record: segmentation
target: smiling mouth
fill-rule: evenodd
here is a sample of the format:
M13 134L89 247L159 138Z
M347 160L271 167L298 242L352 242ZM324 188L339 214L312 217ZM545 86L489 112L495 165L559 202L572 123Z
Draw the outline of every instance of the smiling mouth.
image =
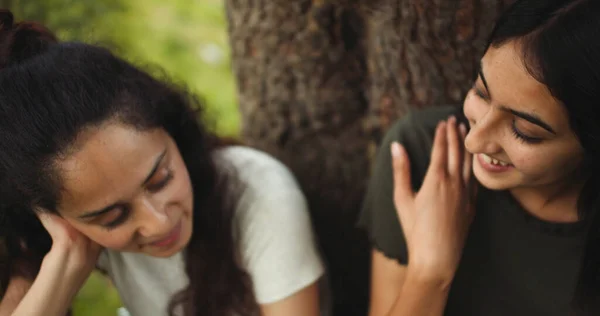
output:
M482 158L486 163L498 166L505 167L513 166L512 164L499 160L498 160L487 155L482 153L483 154L480 154Z
M151 246L162 248L169 246L173 244L178 240L181 233L182 221L180 220L176 226L168 233L168 235L161 239L150 243Z

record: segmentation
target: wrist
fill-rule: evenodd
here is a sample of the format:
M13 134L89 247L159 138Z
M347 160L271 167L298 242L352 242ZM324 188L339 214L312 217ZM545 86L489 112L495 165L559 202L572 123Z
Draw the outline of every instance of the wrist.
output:
M453 270L445 269L433 269L422 266L408 264L405 284L408 283L412 286L419 286L438 290L444 292L450 291L449 290L455 274Z
M68 252L58 249L52 248L44 257L41 263L40 268L40 273L43 271L52 274L59 275L63 274L67 264L68 260Z
M43 259L38 276L48 285L58 286L57 289L61 292L62 296L71 298L75 296L83 282L80 273L69 268L69 253L65 251L54 251L54 248Z

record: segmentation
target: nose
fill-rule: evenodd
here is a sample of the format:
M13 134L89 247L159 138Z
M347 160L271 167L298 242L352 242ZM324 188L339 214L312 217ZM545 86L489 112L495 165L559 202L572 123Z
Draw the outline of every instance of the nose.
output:
M166 208L152 200L147 198L142 198L138 203L138 234L145 238L151 238L165 235L171 229L168 215L166 211Z
M501 151L501 147L498 142L500 129L498 127L498 123L500 122L499 113L495 113L495 110L490 107L488 111L479 116L477 120L471 119L470 121L471 125L470 130L465 140L465 148L471 153L475 154L480 153L493 154Z

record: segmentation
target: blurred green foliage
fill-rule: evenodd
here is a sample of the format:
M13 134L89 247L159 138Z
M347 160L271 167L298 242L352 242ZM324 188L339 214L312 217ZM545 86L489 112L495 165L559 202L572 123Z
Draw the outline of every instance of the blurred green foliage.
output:
M79 292L73 304L73 310L74 316L108 316L117 315L117 309L123 305L116 291L108 278L99 273L93 273L84 286Z
M229 63L229 51L224 10L222 0L73 0L0 0L0 7L12 9L17 20L33 20L41 22L53 31L64 41L82 41L109 47L120 56L152 73L159 74L165 73L177 83L183 83L205 101L208 118L215 123L213 127L218 134L233 136L239 133L239 119L234 82ZM99 316L116 315L116 310L121 304L118 295L107 278L96 273L91 276L74 303L74 315L79 316Z
M206 110L218 133L231 136L239 133L239 120L234 82L229 62L229 49L224 10L222 0L199 0L195 1L183 0L36 0L0 0L0 5L11 8L17 20L23 19L40 21L57 33L60 39L66 41L82 41L109 47L116 53L122 57L154 74L166 73L174 82L186 84L189 89L199 95L206 103Z
M127 2L119 0L87 1L63 0L3 0L3 7L9 7L15 15L17 20L24 19L41 22L57 33L61 39L68 40L83 40L88 41L92 38L99 39L103 42L107 42L113 39L111 36L112 31L109 27L108 21L101 17L118 13L124 13L128 11ZM104 27L100 25L106 23ZM98 32L94 32L97 28Z

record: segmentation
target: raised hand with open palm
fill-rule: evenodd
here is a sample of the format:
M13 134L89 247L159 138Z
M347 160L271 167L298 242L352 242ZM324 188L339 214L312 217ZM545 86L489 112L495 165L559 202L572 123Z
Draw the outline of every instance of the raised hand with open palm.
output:
M466 126L457 126L456 118L452 117L447 121L439 123L436 129L430 164L422 185L418 192L414 192L411 185L410 162L407 153L399 143L393 143L391 149L393 158L394 180L394 201L405 236L409 257L408 267L424 277L450 284L452 280L459 263L467 234L474 215L474 210L471 177L472 155L465 151L463 143L466 135Z

